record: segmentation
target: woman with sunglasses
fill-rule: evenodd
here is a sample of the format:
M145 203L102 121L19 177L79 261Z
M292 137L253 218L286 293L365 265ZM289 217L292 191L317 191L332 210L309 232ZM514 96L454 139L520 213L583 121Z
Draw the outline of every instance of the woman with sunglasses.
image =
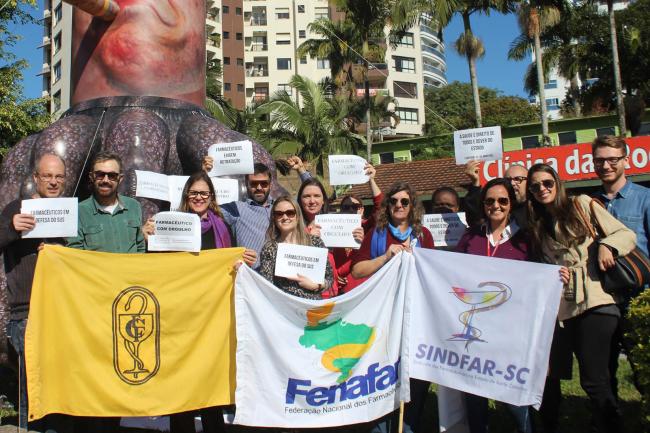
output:
M260 254L260 262L259 273L277 287L290 294L307 299L321 299L321 293L331 287L334 280L334 276L332 268L328 262L326 266L325 283L319 284L302 275L298 275L297 278L288 278L275 276L275 265L279 243L286 243L325 248L322 240L318 237L308 234L305 228L300 208L296 202L286 195L274 200L271 211L271 220L267 234L267 241Z
M497 178L490 181L480 190L480 215L482 223L470 227L458 243L455 251L463 253L516 260L528 260L528 253L529 249L527 238L512 216L513 206L516 202L515 192L510 181L502 178ZM488 423L488 398L466 393L464 395L470 433L483 433L487 431ZM518 433L532 433L532 423L529 406L521 407L507 404L509 411L514 415Z
M620 313L612 296L604 291L598 274L614 266L614 256L628 254L635 246L636 235L599 205L591 206L592 199L584 195L569 199L556 172L551 166L544 164L535 164L529 170L527 181L528 193L529 232L534 255L544 262L562 266L561 274L564 285L558 316L561 326L556 327L551 354L550 365L542 403L541 413L545 431L557 431L558 413L561 396L560 379L571 377L572 353L576 356L579 365L581 385L592 402L592 426L599 432L621 432L621 419L617 399L613 391L609 373L610 349L620 317ZM586 223L600 228L609 235L596 239L592 238Z

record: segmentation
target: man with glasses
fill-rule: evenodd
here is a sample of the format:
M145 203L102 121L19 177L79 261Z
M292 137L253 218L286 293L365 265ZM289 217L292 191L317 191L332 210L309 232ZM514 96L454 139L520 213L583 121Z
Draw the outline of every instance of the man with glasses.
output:
M96 157L93 162L89 177L92 184L93 195L79 204L79 225L77 237L68 239L68 246L79 249L119 253L145 253L145 247L144 235L141 230L142 222L142 213L140 204L134 199L118 194L118 187L123 180L122 163L118 155L108 152L101 152Z
M63 243L63 239L23 239L22 234L35 228L36 222L32 215L21 213L21 201L20 197L8 204L0 216L0 245L4 259L4 266L7 283L10 319L7 325L7 336L18 357L20 377L19 414L19 427L27 429L28 409L24 355L25 332L27 323L32 285L38 251L43 243ZM33 179L36 193L30 198L58 198L63 194L66 177L65 163L59 156L52 154L44 154L36 161ZM29 425L29 431L63 431L64 416L52 415Z
M602 183L602 190L597 193L595 198L603 203L608 211L636 234L637 245L647 256L650 236L650 189L632 182L628 182L625 175L625 168L629 161L626 142L623 138L608 135L595 138L592 144L592 154L595 171ZM624 319L629 299L625 299L619 306L620 311L623 318L619 323L619 328L616 334L617 341L612 346L613 350L610 360L610 373L614 394L617 395L617 388L616 373L618 365L618 360L621 350L625 350L629 357L631 343L622 337L628 324ZM642 391L637 378L635 364L631 359L634 383L638 390Z

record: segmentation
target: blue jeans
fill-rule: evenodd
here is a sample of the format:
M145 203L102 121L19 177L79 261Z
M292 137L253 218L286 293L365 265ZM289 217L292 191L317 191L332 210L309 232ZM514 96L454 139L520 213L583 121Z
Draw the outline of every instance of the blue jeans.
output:
M19 427L27 429L28 416L27 399L27 386L25 368L24 352L25 344L25 334L27 319L21 320L10 320L7 325L6 332L10 343L18 355L19 373L18 417Z

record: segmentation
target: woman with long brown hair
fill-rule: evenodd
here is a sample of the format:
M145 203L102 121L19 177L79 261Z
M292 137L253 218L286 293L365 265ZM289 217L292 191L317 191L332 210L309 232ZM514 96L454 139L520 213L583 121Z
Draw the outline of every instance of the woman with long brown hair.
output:
M558 317L560 324L555 331L548 375L541 410L545 431L556 431L561 396L560 379L570 378L573 352L578 360L581 385L591 400L593 424L597 432L618 432L621 428L621 418L616 397L613 392L609 375L610 349L620 317L615 297L605 291L600 281L599 274L614 266L614 256L628 254L635 246L635 234L585 194L569 199L555 169L546 164L535 164L529 170L527 181L528 215L529 231L533 252L540 261L562 266L561 275L564 286ZM588 225L601 229L604 234L595 240Z

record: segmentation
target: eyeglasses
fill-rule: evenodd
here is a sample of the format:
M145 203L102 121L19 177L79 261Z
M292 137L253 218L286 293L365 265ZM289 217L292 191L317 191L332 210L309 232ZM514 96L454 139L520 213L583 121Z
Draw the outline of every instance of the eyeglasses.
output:
M595 166L603 166L606 161L610 166L614 166L618 164L621 160L626 158L626 156L620 156L620 157L598 158L593 158L593 162Z
M402 204L400 205L403 207L408 207L410 204L410 199L406 198L396 199L398 198L390 198L389 200L389 204L392 206L396 206L398 202Z
M357 211L365 207L360 203L351 203L349 204L348 204L341 206L341 210L344 211Z
M45 175L37 174L37 176L41 182L50 182L54 180L58 183L63 183L65 179L65 175L57 175L47 174Z
M502 206L508 206L510 202L509 198L507 197L499 197L497 198L487 198L483 201L484 205L488 206L489 207L494 206L495 202Z
M275 210L273 211L273 215L275 219L279 219L286 215L287 218L295 218L297 214L295 210L291 209L284 211Z
M99 171L94 171L92 174L94 179L97 180L103 180L107 176L109 180L114 182L118 180L121 175L120 173L114 172L107 172L101 171L97 170Z
M506 180L512 183L520 184L525 181L526 181L527 177L525 176L514 176L512 177L505 177Z
M256 189L258 188L265 189L269 187L270 183L269 181L249 181L249 184L250 188Z
M203 199L207 199L211 197L213 194L209 191L201 191L192 190L188 191L188 197L190 198L194 198L199 197Z
M541 192L542 188L542 187L548 190L554 189L555 185L555 181L551 179L546 179L539 182L534 183L530 185L529 186L529 191L534 194Z

